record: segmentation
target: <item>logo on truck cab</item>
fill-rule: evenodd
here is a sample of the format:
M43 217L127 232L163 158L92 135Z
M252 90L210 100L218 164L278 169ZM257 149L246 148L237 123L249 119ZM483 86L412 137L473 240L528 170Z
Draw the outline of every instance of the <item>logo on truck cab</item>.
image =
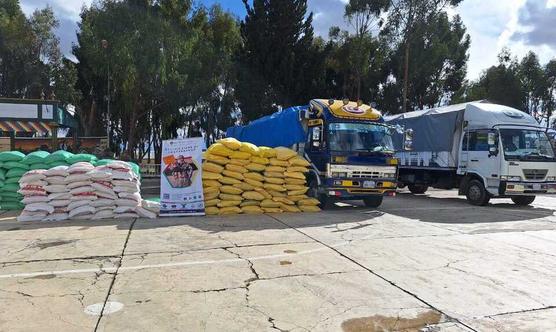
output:
M349 105L345 105L341 108L346 112L352 114L360 115L365 113L365 110L357 106Z

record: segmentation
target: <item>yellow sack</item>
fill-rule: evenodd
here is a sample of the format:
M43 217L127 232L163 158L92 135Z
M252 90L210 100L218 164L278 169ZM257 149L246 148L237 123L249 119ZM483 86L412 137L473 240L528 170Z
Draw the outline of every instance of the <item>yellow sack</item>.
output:
M273 201L281 203L287 205L295 205L295 202L292 201L286 198L282 197L273 197Z
M249 153L250 155L257 156L259 153L259 148L255 145L251 143L247 142L243 142L242 141L241 146L239 149L240 151Z
M306 188L302 190L296 190L288 191L288 196L292 196L301 195L305 194L308 190L308 188Z
M235 206L230 206L232 207L226 207L219 209L219 215L232 215L241 213L241 209L239 207Z
M209 207L205 208L205 214L208 215L218 215L219 213L219 208L215 207Z
M288 167L289 165L290 164L286 161L281 160L274 158L270 158L269 161L270 165L275 166Z
M284 173L273 172L269 172L265 171L264 173L265 179L268 178L283 178L285 177Z
M297 207L295 205L291 205L281 204L280 208L285 212L294 213L298 213L302 211Z
M250 179L258 181L264 181L264 176L258 173L252 172L250 172L243 175L246 179Z
M261 214L265 212L258 206L244 206L246 207L241 207L241 211L246 214Z
M249 200L245 200L247 201L243 201L240 205L241 207L250 206L260 206L261 201Z
M268 158L276 157L276 152L274 149L267 147L263 146L259 146L259 157Z
M268 193L273 197L287 197L287 196L286 192L281 192L270 190L268 190Z
M224 169L225 168L220 165L219 165L209 162L205 162L202 164L202 168L204 172L205 171L216 173L221 173Z
M275 172L282 173L286 171L286 168L281 166L267 166L265 170L265 171L270 172Z
M281 213L284 211L279 208L263 208L261 209L265 212L263 213Z
M266 166L261 164L255 163L251 163L247 165L244 167L250 171L259 172L260 172L264 171L266 167L264 167Z
M239 184L233 186L240 189L243 191L250 191L254 190L255 187L252 185L245 182L242 182Z
M285 188L290 191L297 190L302 190L306 188L308 188L307 187L303 185L287 184L286 183Z
M291 166L309 167L310 165L310 163L302 157L298 156L297 157L289 159L288 161Z
M230 156L233 152L234 151L230 149L223 145L219 143L214 143L206 150L211 154L226 157Z
M234 178L228 177L222 177L222 178L218 180L223 184L230 185L240 184L242 182L239 180Z
M303 173L297 172L284 172L285 177L287 177L299 179L305 179L305 175Z
M232 171L225 169L227 170L223 170L222 174L228 177L234 178L239 180L243 180L244 178L244 176L240 173Z
M206 152L203 154L203 158L207 161L221 165L224 165L226 164L231 160L227 158L222 156L216 155Z
M239 188L232 186L226 185L219 188L221 193L237 195L243 194L241 193L244 191Z
M231 171L243 174L243 173L247 173L248 171L245 167L232 164L229 164L225 166L226 169Z
M307 173L309 171L308 168L300 166L291 166L286 169L287 172L294 172Z
M227 200L223 200L218 203L217 204L217 205L219 208L235 206L239 206L241 203L241 201Z
M220 193L218 197L223 201L240 201L240 203L243 199L243 197L241 195L231 194ZM239 203L238 204L239 206Z
M247 191L242 194L242 197L247 200L252 200L261 201L265 199L265 196L262 194L256 191Z
M218 181L216 180L203 180L202 183L203 187L219 187L223 185Z
M203 172L202 173L202 180L219 180L223 177L222 174L210 172L205 171Z
M297 154L295 151L294 151L288 148L282 147L277 147L273 149L276 151L276 158L280 160L288 160L298 155Z
M285 180L281 178L267 177L265 177L265 182L274 184L278 184L280 185L285 183Z
M307 199L303 199L297 202L298 205L301 206L305 205L306 206L316 206L320 204L320 203L321 202L314 198L305 198Z
M244 182L250 185L251 185L256 188L263 188L263 182L246 177L245 176Z
M218 198L219 194L219 192L210 192L212 193L204 194L204 200L207 201Z
M265 188L263 189L278 191L286 191L286 188L282 185L278 185L269 183L265 183L263 187Z
M287 196L288 199L294 202L297 202L303 199L305 199L309 197L306 195L296 195L294 196Z
M212 199L210 200L206 200L205 203L205 207L212 207L217 205L220 201L219 199Z
M250 160L244 159L230 159L229 163L228 164L236 165L241 166L245 166L249 164L250 162Z
M227 148L232 150L236 150L240 149L242 143L236 139L231 137L230 138L226 138L218 140L217 143L219 143L227 147Z
M305 205L303 206L299 206L299 209L304 212L318 212L322 210L317 206L311 206Z
M268 165L270 161L268 160L270 159L262 157L256 156L252 156L251 158L251 162L264 165Z
M219 187L206 187L204 188L203 189L203 194L205 195L215 193L220 193Z
M231 155L230 156L231 159L250 159L251 155L249 153L240 151L233 151Z
M264 208L278 208L280 207L280 203L278 202L273 201L273 200L266 199L261 202L260 206Z
M306 179L299 179L286 177L285 180L286 184L295 184L302 185L306 184Z
M253 191L255 191L262 194L265 198L266 199L272 199L272 195L269 194L265 189L259 188L255 188L255 190Z

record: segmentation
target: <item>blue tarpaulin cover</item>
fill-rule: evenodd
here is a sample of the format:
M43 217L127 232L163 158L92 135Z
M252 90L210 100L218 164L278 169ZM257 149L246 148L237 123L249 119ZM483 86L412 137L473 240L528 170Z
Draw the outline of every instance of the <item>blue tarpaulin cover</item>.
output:
M307 110L309 106L294 106L256 120L251 122L247 125L243 126L236 126L228 128L226 133L227 137L232 137L244 142L249 142L258 146L276 147L281 146L289 147L295 144L306 141L305 132L299 120L299 112L302 110Z

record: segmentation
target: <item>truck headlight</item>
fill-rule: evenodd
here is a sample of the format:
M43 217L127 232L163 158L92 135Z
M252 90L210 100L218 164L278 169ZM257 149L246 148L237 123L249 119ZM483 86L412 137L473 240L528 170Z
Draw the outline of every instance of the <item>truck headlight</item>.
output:
M546 181L556 181L556 176L547 176L546 179Z
M505 175L501 175L500 178L501 180L510 181L521 181L521 177L519 176Z
M332 177L335 178L345 178L347 177L347 173L345 172L332 172Z
M385 178L389 178L392 179L396 177L396 173L383 173L383 177Z

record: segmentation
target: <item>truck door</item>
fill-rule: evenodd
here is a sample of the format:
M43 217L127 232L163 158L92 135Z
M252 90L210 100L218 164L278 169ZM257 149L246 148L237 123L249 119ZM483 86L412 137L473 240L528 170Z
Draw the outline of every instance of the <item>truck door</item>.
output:
M326 149L324 145L324 130L322 121L316 122L315 120L314 125L310 124L308 128L308 133L307 142L305 148L307 154L318 170L322 172L326 171L326 165L327 161L326 154Z
M496 192L498 187L499 177L500 161L498 149L498 136L496 131L490 130L472 130L465 133L463 139L461 149L459 167L460 175L468 172L477 174L487 181L486 186L492 188L496 187ZM494 146L497 151L492 151ZM489 143L489 133L491 138Z

